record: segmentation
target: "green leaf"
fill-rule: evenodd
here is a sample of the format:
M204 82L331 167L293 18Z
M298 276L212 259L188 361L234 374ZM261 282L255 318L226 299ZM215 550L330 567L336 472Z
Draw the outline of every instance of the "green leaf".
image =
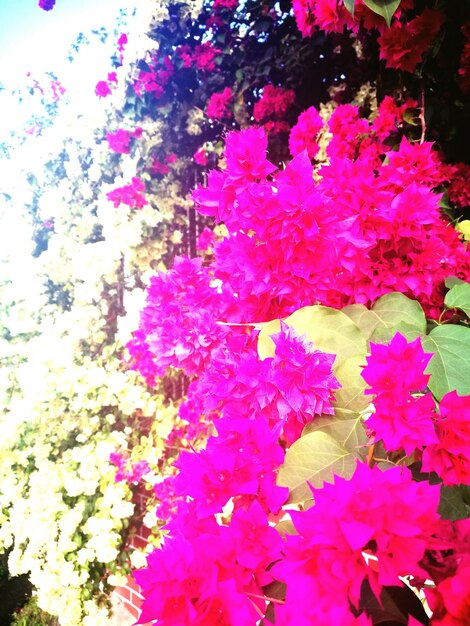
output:
M367 451L364 447L367 443L369 439L363 426L361 417L357 416L350 419L339 419L334 416L321 416L316 418L306 426L303 432L303 436L306 434L316 432L323 432L329 435L343 447L348 452L357 457L362 458L366 456Z
M409 340L413 340L418 336L426 332L426 320L424 312L420 304L398 292L385 295L378 299L372 308L373 313L378 317L378 323L369 340L376 342L383 342L391 339L396 332L400 332Z
M449 308L456 308L460 309L465 312L465 314L470 317L470 283L462 283L453 285L446 295L444 303Z
M432 330L430 334L422 337L422 344L425 351L435 353L428 366L425 373L432 374L428 385L435 397L439 400L449 391L456 390L459 395L470 395L470 329L464 326L450 325L440 325Z
M400 4L401 0L363 0L363 3L371 10L384 18L388 26L390 26L392 17Z
M294 443L287 451L284 464L280 468L277 480L278 485L287 486L290 491L288 503L295 503L313 499L309 484L320 489L325 481L332 481L335 474L347 478L351 477L355 468L355 457L344 448L330 435L324 432L316 431L303 436Z
M373 311L368 309L365 305L359 304L353 304L345 307L342 310L359 328L366 339L369 339L372 334L379 323L379 320L377 316Z
M276 319L259 325L261 330L258 336L258 354L261 360L274 356L275 352L275 345L270 336L280 332L280 320Z
M366 384L361 375L362 367L366 365L366 360L364 355L351 357L344 361L341 366L336 369L335 374L337 378L342 386L339 390L335 391L335 400L333 404L336 413L336 409L347 409L351 411L361 411L369 405L371 401L370 396L364 395Z
M445 281L445 286L449 289L451 289L454 285L461 284L465 284L465 281L462 280L457 277L453 276L449 276Z
M366 339L379 343L389 341L396 332L401 332L409 341L426 332L426 318L422 308L418 302L407 297L400 293L391 293L383 296L377 300L371 310L364 306L356 304L347 306L341 310L359 327Z
M469 488L465 486L447 486L441 485L440 499L438 511L442 518L450 520L464 519L468 517L470 513L470 508L468 505Z
M344 5L345 7L354 18L354 10L355 0L343 0Z
M354 322L343 312L329 307L316 305L314 306L304 307L296 311L284 320L287 325L295 329L299 335L305 335L306 339L314 344L315 349L336 355L335 368L339 367L345 360L353 356L365 355L367 348L367 344L361 332ZM261 359L274 355L274 344L269 335L279 331L280 324L278 319L263 325L258 340L258 352Z

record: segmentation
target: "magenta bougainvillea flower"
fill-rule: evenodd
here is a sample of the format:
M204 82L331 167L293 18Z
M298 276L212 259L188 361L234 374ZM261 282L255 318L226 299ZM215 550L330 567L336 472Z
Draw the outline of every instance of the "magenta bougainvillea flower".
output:
M55 0L39 0L38 7L46 11L52 10L55 4Z
M397 395L404 395L412 392L423 391L426 387L430 376L424 372L433 355L429 353L425 353L422 347L420 337L409 343L404 336L397 332L388 344L379 344L371 343L371 353L367 360L367 364L362 371L362 376L371 388L365 393L372 394L393 393Z
M446 485L461 484L470 485L470 396L459 396L455 390L444 396L439 405L439 414L436 418L436 427L437 439L436 443L427 447L423 454L423 471L435 471Z
M439 527L438 505L439 501L439 487L413 481L409 469L394 468L385 472L359 463L353 476L349 481L337 477L333 485L327 484L320 490L314 490L315 505L307 511L290 513L298 534L285 537L284 559L274 566L273 575L287 584L286 603L275 610L280 623L323 624L341 623L350 624L371 623L366 619L362 622L347 616L351 605L358 607L361 584L367 577L376 595L383 585L397 585L399 576L409 574L426 575L418 563L423 556L429 538ZM378 559L378 573L369 568L364 557L365 551ZM343 622L324 621L336 615L345 617ZM308 592L309 602L304 601Z
M371 355L367 357L367 364L361 375L371 388L365 391L366 394L375 394L374 403L375 411L367 420L367 427L375 432L375 441L382 440L387 450L405 450L406 454L412 454L416 448L422 449L426 445L437 443L437 438L434 426L435 408L435 401L430 393L424 393L430 376L423 373L433 355L423 351L420 338L409 343L400 333L396 333L389 344L385 345L371 343ZM422 395L411 395L418 392Z
M289 149L291 154L295 156L305 149L307 151L309 158L314 158L319 150L319 145L316 140L318 134L323 126L323 120L315 107L311 107L300 114L295 125L291 130L289 137Z
M146 205L147 201L144 194L145 190L145 183L138 177L133 177L130 184L113 190L106 195L108 199L113 202L115 209L121 204L125 204L132 209L139 209Z
M231 87L225 87L224 91L217 93L213 93L209 99L206 111L208 117L215 120L220 119L225 119L231 117L232 114L233 94Z
M422 61L423 55L428 49L442 26L444 19L441 11L425 8L421 14L407 23L395 20L389 29L384 31L378 40L380 47L380 58L384 59L387 67L413 72L418 64Z
M268 510L277 512L287 497L287 489L275 486L275 471L283 461L284 453L278 442L278 430L271 430L264 419L259 416L252 419L241 418L235 419L222 418L215 423L219 436L210 438L205 449L198 453L182 452L175 465L181 470L174 482L176 493L194 498L196 513L201 518L220 512L231 498L236 498L239 505L256 500Z
M271 118L280 120L285 117L295 101L295 91L289 90L283 88L268 84L263 89L262 95L260 100L256 102L253 111L253 116L256 121L262 123Z

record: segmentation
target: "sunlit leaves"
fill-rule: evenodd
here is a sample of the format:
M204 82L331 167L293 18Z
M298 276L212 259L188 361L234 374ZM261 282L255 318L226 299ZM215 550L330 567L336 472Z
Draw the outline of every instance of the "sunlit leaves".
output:
M314 344L315 349L336 355L335 368L339 367L346 359L366 353L367 348L365 339L358 327L347 315L340 311L325 306L315 305L317 306L304 307L296 311L284 320L287 325L295 329L299 335L305 335L306 339ZM270 338L272 334L279 331L280 326L279 321L275 320L264 325L259 335L258 346L259 356L263 359L274 354L274 344Z
M345 360L340 367L336 369L335 374L341 385L341 388L335 392L335 401L332 403L335 408L335 413L338 414L338 410L357 411L361 411L368 405L370 401L364 394L364 390L366 386L365 382L361 375L362 368L366 363L365 356L355 356Z
M332 482L334 474L349 478L353 474L355 467L355 457L328 433L320 431L316 431L303 436L292 445L287 452L285 461L278 474L278 485L289 487L290 493L288 503L303 502L313 499L309 485L320 488L326 480Z
M378 343L388 341L396 332L400 332L409 340L414 340L418 335L426 333L426 319L422 308L418 302L407 297L400 293L392 293L381 296L370 310L363 305L356 304L345 307L342 311L349 316L361 330L367 339Z
M468 317L470 317L470 284L462 282L458 284L454 284L445 296L445 305L449 308L457 308L463 310Z
M356 456L365 457L366 453L365 445L369 441L362 423L362 418L359 416L349 419L339 419L335 416L321 416L308 424L304 430L304 435L315 432L324 432L332 437L347 451Z
M453 325L440 325L433 329L429 335L422 337L422 344L425 351L435 353L425 372L431 374L429 386L435 397L439 400L449 391L456 390L459 395L465 395L470 394L470 331L468 327Z

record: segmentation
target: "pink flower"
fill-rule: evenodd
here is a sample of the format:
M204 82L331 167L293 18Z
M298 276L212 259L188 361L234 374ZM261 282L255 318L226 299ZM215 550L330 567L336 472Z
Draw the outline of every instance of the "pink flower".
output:
M55 0L39 0L38 7L46 11L52 10L55 4Z
M215 235L213 231L209 228L205 227L201 233L198 238L197 245L197 249L204 251L213 245L215 240Z
M139 177L133 177L131 184L115 189L107 194L107 198L113 202L115 209L121 204L125 204L134 209L140 209L148 203L143 192L145 191L145 185Z
M470 396L458 396L456 390L446 394L442 399L439 405L439 414L436 421L436 429L438 442L427 447L423 454L423 471L435 471L446 485L461 484L470 485Z
M367 359L367 365L362 372L362 376L371 388L365 393L372 394L379 394L388 393L400 396L425 389L427 385L430 375L423 374L433 354L425 353L422 347L420 337L409 343L404 336L397 332L388 345L370 343L371 354Z
M119 36L119 37L117 41L118 49L121 52L123 52L125 46L128 42L127 34L123 33Z
M268 84L263 88L262 97L254 106L253 115L254 119L258 122L262 122L269 118L274 118L278 120L282 120L295 101L295 94L293 90L287 90L283 88Z
M290 513L298 534L286 536L285 558L272 568L273 575L288 585L285 605L276 613L281 623L322 624L334 623L357 624L352 618L346 619L351 606L358 606L362 581L367 578L376 594L380 592L381 585L398 585L398 577L408 574L428 576L419 564L424 554L429 538L439 527L439 487L413 481L410 470L396 467L383 472L377 468L358 463L355 473L349 481L336 477L334 485L326 483L322 489L314 490L315 505L306 511ZM378 575L367 566L363 555L364 549L378 559ZM345 621L325 622L325 616L341 616ZM309 602L305 603L305 589L309 589Z
M113 151L117 153L124 154L130 154L130 143L133 133L122 129L118 129L117 131L111 133L107 133L106 138L108 142L109 148Z
M214 9L219 8L234 9L238 6L239 0L214 0L213 7Z
M405 24L398 20L394 21L389 29L385 30L378 40L380 47L380 58L386 60L386 67L412 72L422 60L424 54L428 49L439 31L444 21L442 13L437 10L426 8L420 15Z
M455 163L456 170L448 188L449 200L460 208L465 208L466 206L470 206L470 186L469 182L470 178L470 165L463 163Z
M272 337L275 344L275 355L272 361L269 379L270 383L279 391L274 401L275 407L274 414L285 420L284 433L289 443L295 441L300 435L306 423L312 420L315 415L334 414L334 409L330 402L334 399L333 392L341 386L332 372L335 356L315 349L312 343L307 341L293 330L281 322L281 331Z
M141 615L137 623L141 624L156 621L164 626L253 626L265 610L266 602L252 599L247 595L262 596L263 592L254 576L258 574L239 563L237 557L241 547L236 544L237 533L229 527L217 525L214 519L197 520L191 508L180 516L180 523L170 525L171 538L166 538L163 548L155 550L149 555L147 568L133 573L145 596ZM269 527L254 511L251 516L253 524L264 525L264 531L270 535ZM263 537L261 528L257 536ZM267 555L274 553L273 546Z
M410 455L417 449L421 450L425 447L438 442L434 427L435 407L435 402L430 392L419 397L406 396L404 397L389 393L377 395L374 401L375 412L366 420L366 427L375 432L375 441L382 440L386 449L391 451L404 449L406 454Z
M432 626L465 626L469 623L470 617L470 557L468 552L460 561L454 574L446 578L437 585L437 588L431 588L426 590L426 598L433 612L432 621Z
M335 0L316 0L313 10L315 22L321 30L323 30L327 33L342 33L345 27L352 29L354 29L357 25L349 12L344 7L343 2L340 3Z
M99 81L96 85L95 90L95 94L100 97L105 97L111 94L111 90L107 82L105 81Z
M202 146L194 153L193 157L195 161L198 165L205 166L206 166L208 162L206 150L205 150L204 146Z
M232 113L231 108L233 101L233 93L231 87L227 87L221 92L212 94L209 100L206 110L207 116L212 119L221 119L230 117Z
M293 7L294 15L297 25L297 26L303 37L311 37L315 29L315 18L313 13L315 6L315 0L293 0Z
M276 470L283 461L284 453L278 442L278 432L269 428L262 416L251 419L241 417L236 419L220 418L215 425L220 436L209 438L205 449L197 453L184 451L179 457L175 465L181 470L174 482L176 493L194 498L197 517L202 518L220 512L231 498L235 498L235 505L249 503L255 499L267 509L276 513L287 497L287 489L276 486Z
M206 72L213 72L216 68L215 58L221 54L221 51L213 46L211 42L207 42L196 46L196 47L192 56L191 61L198 70Z
M320 148L316 140L318 134L323 126L323 121L317 110L313 106L300 114L296 124L292 129L289 136L289 150L294 157L305 149L310 159L314 158Z
M228 175L233 179L243 179L247 181L252 181L264 178L276 169L266 158L267 144L267 138L263 129L252 128L248 128L239 132L232 132L227 135L226 140L226 149L227 171Z
M224 296L211 286L211 277L207 268L203 267L201 258L190 259L185 257L176 257L173 269L168 272L160 272L152 278L147 297L147 305L141 313L140 328L134 341L129 346L135 369L142 370L144 376L151 375L152 371L161 374L170 366L183 369L189 375L201 373L207 364L213 350L220 345L228 331L227 327L217 323L223 309Z

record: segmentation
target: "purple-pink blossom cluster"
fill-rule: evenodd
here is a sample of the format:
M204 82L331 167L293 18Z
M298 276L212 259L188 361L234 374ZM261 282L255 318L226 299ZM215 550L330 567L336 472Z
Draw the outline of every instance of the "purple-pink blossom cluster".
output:
M367 365L361 374L370 387L365 393L374 395L373 403L376 411L367 419L366 426L375 433L375 441L382 441L388 451L404 450L408 456L417 451L422 453L422 471L437 473L445 485L470 485L470 396L460 396L454 391L445 394L437 406L432 394L427 389L429 375L424 373L433 355L424 352L419 337L410 343L398 332L388 345L371 344L371 354L367 359Z
M395 11L389 28L385 19L361 0L354 0L352 4L354 8L354 18L343 0L293 0L293 8L298 28L304 37L311 37L317 28L329 33L342 33L345 28L357 33L360 28L379 31L380 59L384 59L387 67L412 72L423 59L423 55L429 50L444 21L443 15L438 9L425 7L420 14L412 19L405 19L406 11L413 8L414 4L412 0L402 0L394 5Z
M419 300L429 315L437 315L442 309L445 277L455 274L464 279L470 275L469 256L458 235L441 216L434 187L445 181L446 175L430 144L412 144L403 138L397 152L387 152L387 160L383 164L379 157L384 151L368 121L360 118L356 108L346 105L337 109L330 125L343 137L341 142L332 141L328 149L330 164L320 169L321 179L316 183L313 177L313 168L305 152L300 153L282 170L277 170L266 158L267 140L262 129L251 129L227 135L226 170L209 172L208 187L195 190L194 197L200 212L224 223L229 231L228 237L215 246L214 274L237 295L229 314L234 321L260 321L288 314L297 308L317 302L338 308L351 303L371 304L380 296L393 291L399 291ZM358 135L370 137L368 141L357 144Z
M138 177L133 177L131 183L122 187L117 188L108 193L107 194L107 198L113 202L115 208L119 207L120 204L125 204L132 209L141 209L148 203L144 194L145 190L145 183Z

